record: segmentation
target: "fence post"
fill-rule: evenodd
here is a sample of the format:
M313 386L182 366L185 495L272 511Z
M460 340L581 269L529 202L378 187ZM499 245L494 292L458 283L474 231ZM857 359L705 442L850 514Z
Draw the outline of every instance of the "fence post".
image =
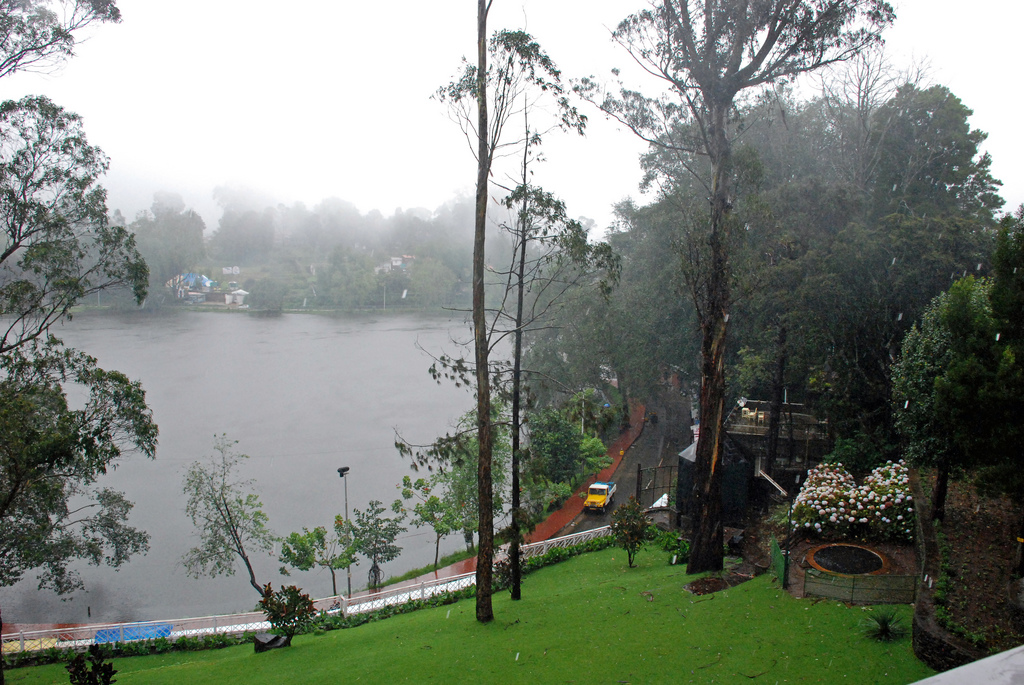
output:
M790 554L790 550L788 549L783 552L783 570L782 587L784 590L789 588L789 572Z
M19 631L20 643L20 651L24 652L25 650L25 644L24 633L23 631Z

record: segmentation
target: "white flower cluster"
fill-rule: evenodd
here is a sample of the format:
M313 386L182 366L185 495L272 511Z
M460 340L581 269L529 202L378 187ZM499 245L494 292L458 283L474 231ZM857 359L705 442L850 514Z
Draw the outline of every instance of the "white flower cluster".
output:
M809 533L830 537L860 537L878 540L910 541L913 537L913 499L910 493L909 476L903 460L897 463L889 462L873 470L859 488L841 463L820 465L808 472L808 477L794 503L793 518L795 525Z

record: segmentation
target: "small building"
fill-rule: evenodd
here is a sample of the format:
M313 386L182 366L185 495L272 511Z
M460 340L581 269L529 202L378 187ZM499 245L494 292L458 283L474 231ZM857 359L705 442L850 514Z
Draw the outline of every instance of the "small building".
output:
M250 293L241 289L238 289L225 294L225 304L230 305L244 305L244 297Z

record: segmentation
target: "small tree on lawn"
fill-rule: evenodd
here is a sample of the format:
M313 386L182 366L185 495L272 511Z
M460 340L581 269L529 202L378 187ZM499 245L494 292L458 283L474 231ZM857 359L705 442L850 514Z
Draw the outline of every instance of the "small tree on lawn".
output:
M411 522L414 526L428 526L435 532L435 557L434 568L437 569L439 558L439 545L442 538L458 530L461 524L460 512L456 507L456 503L447 497L443 498L434 493L439 480L438 473L430 479L418 478L415 482L408 476L404 476L401 487L402 500L396 500L393 506L393 510L405 512L404 502L415 501L412 510L413 516Z
M393 543L398 535L407 530L401 524L405 517L401 515L395 518L388 518L381 515L385 510L380 501L371 500L367 511L354 510L355 520L354 532L356 551L372 562L368 577L370 587L378 587L383 578L379 565L397 558L402 549ZM401 508L392 508L396 513L400 513Z
M328 569L331 574L333 596L337 596L336 571L349 568L355 561L356 548L352 523L339 515L334 520L334 533L331 537L324 526L318 526L311 531L304 528L301 534L294 532L282 540L282 549L279 559L282 563L302 571L309 571L315 566ZM288 569L284 566L280 570L283 575L289 575Z
M214 446L217 454L193 463L186 473L184 492L187 496L186 512L198 531L201 543L184 554L183 561L186 573L195 578L202 576L235 575L235 557L242 561L248 573L250 585L263 596L263 587L257 583L249 557L249 551L255 549L271 553L275 537L267 527L268 516L261 510L262 504L258 496L252 492L254 480L235 480L235 469L248 455L236 453L232 447L238 441L232 441L223 435L216 438Z
M610 527L617 545L625 550L627 554L629 567L633 568L633 562L637 553L643 546L648 537L649 521L640 504L634 496L630 496L627 502L614 511Z
M311 623L316 614L312 599L295 586L282 586L278 593L273 590L272 586L269 582L262 588L262 598L259 603L260 608L267 614L267 618L276 632L283 635L287 638L286 644L290 644L292 637Z

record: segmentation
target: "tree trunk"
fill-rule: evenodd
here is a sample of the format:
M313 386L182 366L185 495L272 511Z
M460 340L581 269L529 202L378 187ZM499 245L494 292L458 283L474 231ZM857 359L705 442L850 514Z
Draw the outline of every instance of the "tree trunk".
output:
M700 303L702 338L702 382L700 396L700 430L695 457L694 486L694 513L690 559L687 569L688 574L722 570L723 564L722 497L721 493L724 420L725 381L724 368L728 312L730 301L730 273L727 248L725 244L728 214L730 209L728 176L729 146L725 131L727 107L722 106L711 112L710 151L713 169L709 245L711 266Z
M478 0L478 68L477 72L478 138L478 164L473 261L473 318L477 388L478 458L479 542L476 575L476 619L485 623L494 619L491 599L493 567L493 525L492 460L493 441L491 417L488 354L488 341L484 295L484 278L485 264L484 251L490 158L487 98L487 24L488 0Z
M769 414L767 454L764 471L770 476L774 477L773 470L778 454L779 435L784 395L784 376L787 359L786 346L787 331L785 325L780 325L778 330L776 348L776 361L772 381Z
M937 469L935 485L932 494L932 500L931 517L933 521L944 521L945 509L945 502L948 489L949 469L948 465L944 464L940 464Z
M441 534L437 534L435 544L435 557L434 568L435 572L438 568L439 560L439 546L441 538Z
M517 303L513 366L511 446L512 455L510 548L509 553L511 569L511 599L521 600L521 555L520 551L521 523L519 480L519 470L521 422L521 370L523 319L525 292L525 266L528 228L527 207L528 200L524 199L521 214L517 271ZM523 175L524 185L527 179L526 170L529 146L524 150Z
M333 596L338 596L336 584L336 572L333 567L329 567L331 573L332 579L332 588Z

